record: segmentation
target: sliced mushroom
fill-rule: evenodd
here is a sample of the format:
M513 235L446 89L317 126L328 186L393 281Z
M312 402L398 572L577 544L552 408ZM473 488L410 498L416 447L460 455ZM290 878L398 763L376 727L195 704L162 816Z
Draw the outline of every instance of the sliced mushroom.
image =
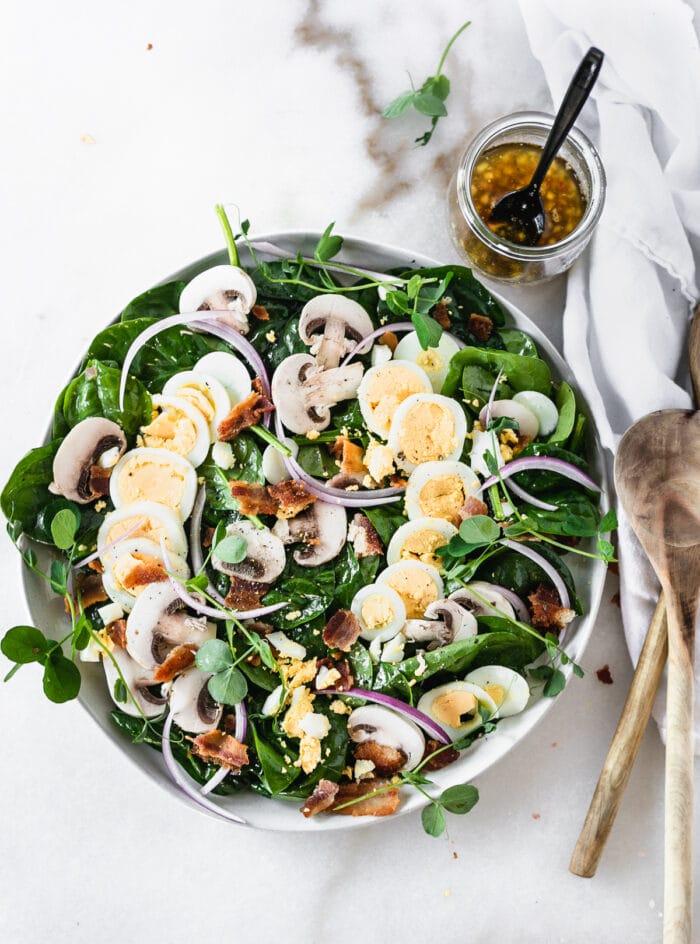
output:
M432 649L441 647L451 642L451 633L442 621L438 620L416 619L408 619L404 625L403 631L406 641L414 643L428 643L427 648Z
M285 544L302 543L306 546L293 552L294 561L302 566L311 567L326 563L337 556L345 544L347 533L347 518L343 507L317 500L313 505L292 519L281 519L273 526L272 533Z
M51 492L61 495L80 504L85 504L108 493L110 472L125 451L127 444L125 435L119 425L101 417L88 417L71 429L59 447L53 462L53 482L49 487Z
M401 752L407 757L402 769L411 770L416 767L423 757L425 746L424 735L415 723L386 707L374 705L366 705L352 711L347 722L349 737L356 745L370 741Z
M475 617L482 616L496 616L500 614L510 619L515 619L515 614L512 606L509 601L488 582L478 581L473 581L465 587L453 592L448 598L471 612Z
M119 709L129 715L138 716L154 717L161 714L165 700L161 692L161 686L154 681L152 674L146 671L123 649L115 647L111 653L103 655L103 666L108 689L110 696ZM128 692L120 691L124 682ZM125 696L125 700L120 700L121 696Z
M169 695L170 709L174 722L183 730L190 733L203 733L217 726L222 714L222 706L215 702L208 690L208 683L212 675L195 668L190 668L172 682Z
M309 346L311 354L316 356L317 363L323 368L336 368L342 357L353 349L357 343L372 332L373 325L368 314L360 304L344 296L336 294L326 294L317 296L308 302L302 310L299 322L299 334L302 341Z
M185 287L180 296L179 304L180 312L192 312L202 310L216 312L220 320L229 324L241 333L246 334L249 328L247 315L256 302L257 292L254 282L244 270L236 266L228 265L219 265L206 270L193 278Z
M425 611L425 616L432 620L441 620L445 627L449 643L476 635L479 630L475 616L469 610L464 608L453 598L438 600L428 606Z
M250 521L242 519L231 523L226 530L226 536L238 535L244 538L247 544L246 557L238 563L229 563L222 560L213 552L211 561L214 569L229 575L262 583L271 583L281 574L285 567L286 557L283 543L278 536L267 528L258 529Z
M272 396L280 421L290 431L297 434L304 434L311 430L324 430L330 423L331 417L330 408L340 402L355 396L363 376L362 363L354 363L346 366L322 370L311 355L295 354L283 360L273 375L271 388Z
M198 647L216 635L215 627L203 618L195 618L187 613L181 600L169 582L149 584L138 597L126 622L126 648L130 655L144 668L153 670L163 663L172 649L179 645L194 645Z

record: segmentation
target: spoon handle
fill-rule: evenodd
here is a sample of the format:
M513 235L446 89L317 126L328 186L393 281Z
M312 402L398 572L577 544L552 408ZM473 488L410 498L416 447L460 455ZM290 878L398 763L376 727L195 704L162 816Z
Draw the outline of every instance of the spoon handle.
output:
M626 700L597 783L582 829L573 852L569 866L571 872L582 877L592 877L595 873L622 800L638 750L647 727L652 707L666 660L667 646L666 608L662 593L651 621Z
M541 157L530 184L533 189L539 188L549 167L574 123L587 99L597 79L604 57L603 51L591 46L580 64L569 86L544 146Z
M667 586L669 657L668 673L666 768L665 782L664 879L664 944L691 944L692 885L693 768L694 642L695 605L689 606L682 594Z

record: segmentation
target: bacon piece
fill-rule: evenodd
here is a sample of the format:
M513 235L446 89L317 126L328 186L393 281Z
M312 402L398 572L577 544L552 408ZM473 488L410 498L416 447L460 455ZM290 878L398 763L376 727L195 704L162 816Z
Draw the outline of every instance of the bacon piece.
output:
M193 739L191 751L207 763L212 763L222 767L226 767L235 775L240 773L242 768L249 762L247 745L241 742L231 735L217 729L213 729Z
M255 378L252 384L253 389L250 395L234 406L230 412L218 425L217 433L219 441L230 441L234 439L245 429L259 423L264 415L274 410L274 405L262 392L262 386L260 378Z
M322 639L330 649L339 649L345 652L349 651L360 636L361 628L359 620L351 611L340 609L328 621L322 632Z
M390 476L389 481L391 487L397 487L402 488L406 486L408 482L408 479L398 473L396 473Z
M384 792L366 799L360 799L368 794L388 785L388 781L376 780L340 784L331 811L338 814L356 816L368 815L379 816L391 815L397 810L400 801L398 788L394 787ZM342 809L336 808L352 800L360 800Z
M459 509L458 514L461 521L477 515L488 515L488 507L484 502L474 496L470 495L466 500L463 506Z
M575 617L575 612L571 609L563 607L558 594L553 588L540 584L535 592L528 596L533 627L559 631L565 628Z
M606 664L595 672L597 677L601 683L606 684L613 684L613 679L610 670L609 666L610 665Z
M329 808L333 803L338 792L338 784L326 779L321 779L310 796L306 799L300 810L306 818L313 816Z
M257 320L265 322L265 321L269 321L270 317L269 313L265 307L260 305L254 305L251 309L251 313Z
M75 588L73 596L76 607L77 606L79 597L84 609L98 603L107 601L109 598L104 589L101 576L98 574L91 573L86 575L81 574L76 577ZM71 612L70 611L67 600L63 602L67 613Z
M260 606L262 598L267 592L269 588L269 584L249 580L233 575L230 579L230 587L224 603L233 610L245 610L254 609Z
M309 491L305 483L299 480L290 479L267 487L268 494L277 504L276 514L278 518L287 519L292 518L313 504L316 500L316 496Z
M206 527L203 535L202 542L202 546L208 548L212 546L213 539L215 531L214 527Z
M374 769L380 776L390 776L395 774L404 767L408 757L403 751L369 740L357 745L354 751L354 755L357 760L368 760L374 763Z
M266 486L232 479L229 484L232 497L238 502L240 511L244 515L276 514L278 507L277 501L269 495Z
M490 337L492 333L494 325L492 319L487 316L479 314L473 313L469 315L468 327L469 331L479 340L483 341L487 341Z
M431 314L435 321L444 329L449 329L451 325L450 314L448 305L443 301L439 301L434 307L431 312Z
M96 464L91 466L89 478L89 488L92 496L96 497L108 494L111 469Z
M88 568L98 574L104 573L104 567L99 559L94 559L87 564Z
M148 584L162 582L168 580L168 576L163 565L159 562L155 563L151 563L139 561L135 566L131 568L123 578L122 583L125 589L130 590L134 590L140 587L144 587Z
M340 658L325 657L317 660L317 671L323 667L338 672L340 677L334 680L331 687L333 691L342 692L349 690L354 686L354 679L351 667L347 660Z
M360 558L382 554L384 549L378 533L367 516L356 512L351 522L348 531L348 541L352 544L356 557Z
M153 678L156 683L169 682L194 663L196 647L192 645L178 645L172 649L162 664L154 671Z
M388 347L393 353L398 345L398 336L393 332L387 331L378 339L378 343Z
M449 747L427 761L422 769L432 771L441 769L459 759L460 754L455 748ZM434 739L427 739L423 760L440 748L443 747L442 743Z
M346 436L340 435L328 450L336 461L342 475L350 476L360 484L368 474L368 470L363 461L364 452L361 446L354 443Z
M126 619L117 619L108 624L105 628L108 635L113 644L118 647L124 649L126 648Z

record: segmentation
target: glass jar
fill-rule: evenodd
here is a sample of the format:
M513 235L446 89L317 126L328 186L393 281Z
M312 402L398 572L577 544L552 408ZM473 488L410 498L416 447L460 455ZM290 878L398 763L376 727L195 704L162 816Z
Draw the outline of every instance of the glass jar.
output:
M605 174L597 151L585 135L574 127L570 132L558 154L575 177L585 204L582 217L573 230L561 240L552 244L531 247L510 242L494 233L481 218L475 207L471 190L472 177L475 166L485 152L501 145L515 144L542 147L553 123L553 116L534 111L516 113L496 120L481 131L465 150L450 184L448 195L449 222L454 243L460 255L465 256L470 266L493 280L512 283L537 283L557 276L569 268L588 243L603 208L605 193Z

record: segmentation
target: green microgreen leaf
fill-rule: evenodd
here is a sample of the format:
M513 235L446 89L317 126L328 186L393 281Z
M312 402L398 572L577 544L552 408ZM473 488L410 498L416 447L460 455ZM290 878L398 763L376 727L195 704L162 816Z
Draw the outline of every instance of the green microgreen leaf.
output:
M326 262L336 256L341 249L343 244L343 237L331 233L335 223L330 223L322 235L317 244L314 251L314 258L320 262Z
M487 430L496 434L497 434L507 429L514 430L517 434L519 431L519 425L517 421L509 417L504 416L493 419L488 425Z
M382 115L385 118L390 119L398 117L404 113L407 109L413 105L414 98L417 94L415 90L411 90L398 96L383 110Z
M204 573L201 573L189 579L185 583L185 587L188 592L205 592L209 584L208 576Z
M442 328L432 317L419 311L414 311L410 317L415 328L418 340L422 348L425 350L430 347L436 348L439 343L442 335Z
M70 570L70 565L65 562L55 560L51 562L50 571L50 584L55 593L64 596L67 592L67 583Z
M501 537L501 530L497 522L488 516L484 515L476 515L464 520L459 527L459 537L467 544L473 545L475 547L490 545Z
M204 672L218 673L226 670L232 666L233 658L229 644L223 640L217 639L211 639L203 643L197 651L195 658L195 664L197 668Z
M80 522L76 512L69 508L62 508L56 513L51 521L50 528L53 541L57 548L61 550L67 550L72 547L78 527Z
M421 819L424 831L428 834L434 837L438 837L445 831L446 825L445 813L439 803L433 801L421 811Z
M0 644L0 651L11 661L21 664L43 661L50 647L51 643L38 628L30 626L15 626L6 632Z
M412 104L414 108L420 113L430 117L443 117L447 115L447 110L443 101L433 94L421 91L414 96Z
M247 680L241 671L233 666L212 676L208 684L208 689L214 700L222 704L235 705L242 701L248 690Z
M239 564L245 557L248 552L248 543L242 534L231 534L226 538L214 545L214 552L218 558L228 564Z
M91 637L91 624L84 612L80 612L75 621L73 631L72 644L74 649L81 651L87 647Z
M122 679L118 678L114 684L114 698L117 703L126 703L128 696L128 692L125 684Z
M454 786L446 789L440 796L440 802L446 811L455 814L462 815L467 813L475 806L479 799L479 793L477 788L472 785L464 784Z
M493 475L499 475L499 466L495 456L490 450L486 450L483 454L484 461L490 474Z
M49 655L44 664L43 689L46 696L55 703L62 703L74 699L78 694L81 682L80 672L75 664L63 655L60 649L54 649Z
M547 697L554 697L560 693L566 686L566 680L563 672L559 669L553 669L551 676L546 682L543 689L543 694Z
M598 529L600 533L606 533L615 530L618 526L618 522L617 515L614 509L610 508L600 521Z

